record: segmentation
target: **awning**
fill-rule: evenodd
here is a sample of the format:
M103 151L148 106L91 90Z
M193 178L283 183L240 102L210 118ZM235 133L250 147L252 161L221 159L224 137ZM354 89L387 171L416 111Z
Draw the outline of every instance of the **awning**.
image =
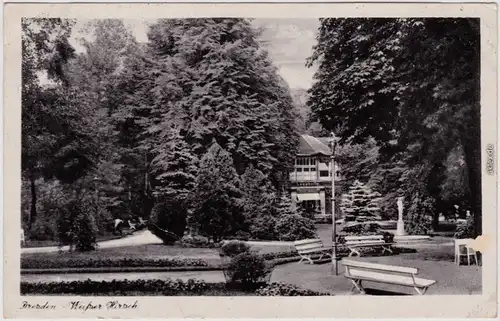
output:
M297 200L298 202L312 200L320 200L320 196L319 193L298 193L297 196Z

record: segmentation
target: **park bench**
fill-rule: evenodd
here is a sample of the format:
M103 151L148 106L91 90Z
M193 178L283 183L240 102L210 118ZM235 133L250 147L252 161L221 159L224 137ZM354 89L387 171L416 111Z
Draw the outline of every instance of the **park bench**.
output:
M393 254L392 245L394 243L387 243L385 240L383 235L373 235L369 236L348 236L344 237L345 241L344 245L350 250L349 256L357 255L358 256L362 256L359 249L365 247L382 247L382 253L388 252Z
M294 244L296 250L301 258L298 264L305 260L309 261L312 264L314 264L313 256L319 255L319 258L315 261L321 260L325 256L329 256L331 259L331 254L332 248L325 247L320 239L307 239L305 240L295 241Z
M376 282L403 286L412 287L415 289L418 294L423 295L431 285L435 284L436 280L430 280L416 277L419 269L406 267L387 265L342 259L341 263L345 266L345 277L351 280L353 284L351 291L358 289L361 293L365 293L364 289L362 285L362 281Z

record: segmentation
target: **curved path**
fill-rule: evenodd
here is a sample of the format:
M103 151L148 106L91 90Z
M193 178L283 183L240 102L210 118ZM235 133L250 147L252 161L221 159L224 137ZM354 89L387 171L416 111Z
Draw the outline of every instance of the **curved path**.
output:
M104 241L98 243L99 248L110 248L128 246L134 245L157 244L162 244L162 241L148 230L139 231L129 236L123 237L123 238ZM62 251L69 251L69 246L58 247L56 246L52 246L48 247L21 248L21 254L28 253L46 253Z

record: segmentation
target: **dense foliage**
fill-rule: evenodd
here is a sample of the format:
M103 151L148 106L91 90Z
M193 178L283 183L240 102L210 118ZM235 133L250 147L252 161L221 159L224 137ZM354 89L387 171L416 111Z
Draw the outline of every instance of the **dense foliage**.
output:
M307 289L303 289L294 285L274 282L266 286L258 289L256 293L260 296L326 296L331 295L327 293L323 293Z
M335 131L341 138L341 144L365 144L373 139L377 146L376 154L367 155L367 161L377 166L372 172L385 187L378 189L381 193L390 192L393 205L397 195L405 195L406 208L418 209L412 205L412 194L423 193L421 199L432 198L437 210L432 217L436 226L438 214L459 198L466 200L465 207L470 208L475 220L475 233L481 234L481 201L479 72L480 50L478 19L439 18L435 19L357 19L321 19L317 37L318 42L308 63L318 65L308 104L312 109L314 119L318 119L325 129ZM392 176L388 179L384 179L386 173ZM410 213L414 218L418 213ZM447 189L451 184L455 188Z
M97 233L110 233L108 228L116 217L125 220L150 219L161 230L168 231L181 237L185 234L202 234L217 242L224 236L250 237L252 221L262 214L271 215L277 193L283 188L288 168L293 160L298 139L295 123L296 108L287 85L279 75L266 50L261 46L259 31L246 19L161 19L149 27L147 43L139 44L123 21L115 19L93 20L78 30L70 19L23 19L23 225L29 232L28 238L56 239L66 244L77 235L93 240ZM75 209L83 208L92 197L94 204L77 215L82 226L75 226L70 234L68 225L72 215L59 202L65 203L65 198L84 202L70 205ZM60 195L51 200L45 198L45 185L62 184ZM68 40L74 36L79 46L74 49ZM222 180L215 168L229 175ZM93 246L81 244L78 249L89 249Z

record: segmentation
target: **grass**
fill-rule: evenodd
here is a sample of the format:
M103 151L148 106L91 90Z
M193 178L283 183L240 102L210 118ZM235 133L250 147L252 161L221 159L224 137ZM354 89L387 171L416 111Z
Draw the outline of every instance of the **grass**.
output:
M167 246L160 244L151 244L147 245L127 246L122 247L98 249L97 251L87 252L82 253L76 252L63 252L41 253L27 253L21 254L21 261L26 260L34 261L41 260L45 261L50 260L63 264L69 260L76 260L80 261L89 260L107 260L111 259L116 260L126 259L133 260L154 260L171 258L176 257L204 259L209 264L216 264L220 263L220 259L216 249L200 248L186 248L178 246Z

